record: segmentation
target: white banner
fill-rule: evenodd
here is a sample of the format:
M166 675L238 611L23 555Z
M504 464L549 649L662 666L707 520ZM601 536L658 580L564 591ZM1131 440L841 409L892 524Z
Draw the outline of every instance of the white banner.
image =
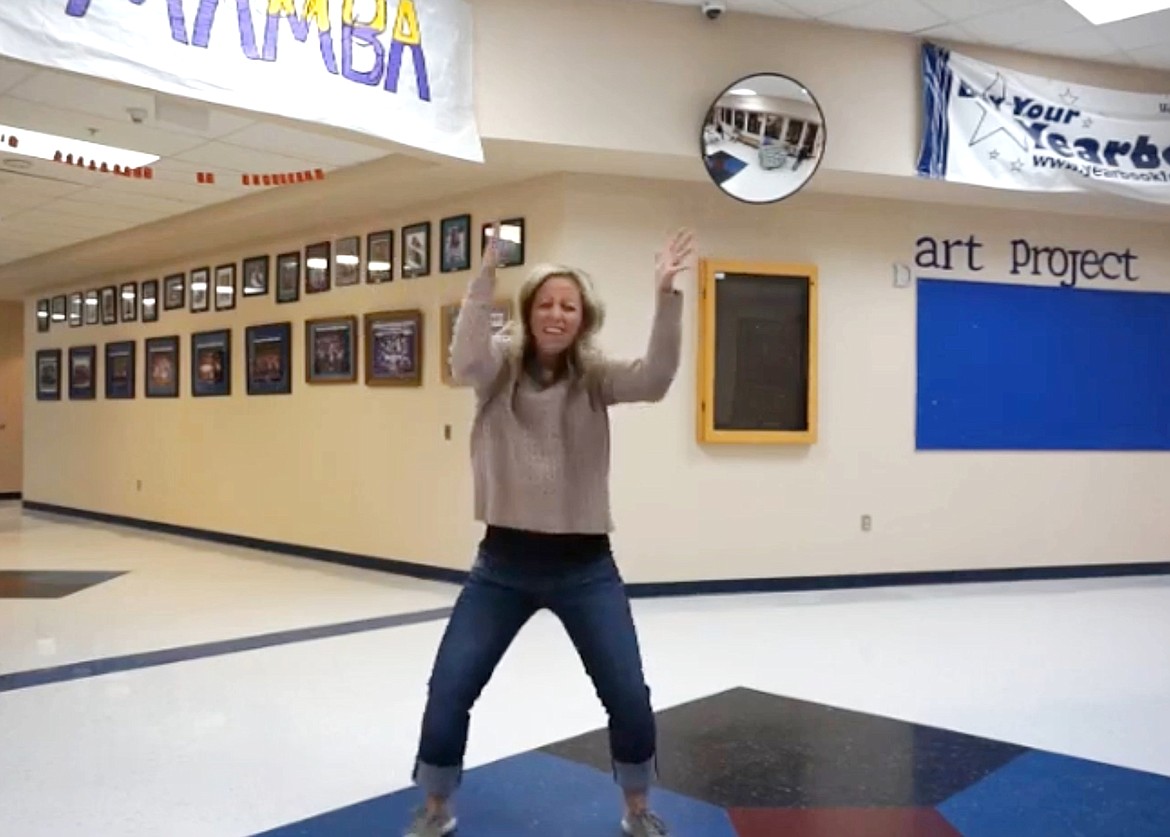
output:
M924 44L922 58L925 115L917 173L928 178L1014 190L1061 192L1108 192L1151 202L1170 203L1170 93L1155 95L1111 90L1027 75L973 59L931 44Z
M85 74L193 99L343 128L461 159L483 162L482 149L474 116L471 9L465 0L116 0L3 0L5 11L0 16L0 54L44 66Z

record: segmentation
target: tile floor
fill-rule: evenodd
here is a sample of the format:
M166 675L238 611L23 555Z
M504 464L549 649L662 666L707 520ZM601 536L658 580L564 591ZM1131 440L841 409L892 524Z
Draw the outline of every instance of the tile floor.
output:
M902 837L1165 836L1170 830L1170 577L639 600L634 604L660 724L661 808L680 837ZM455 587L24 512L15 503L0 506L0 790L0 836L396 835L416 796L408 779L431 661ZM559 624L543 613L524 629L474 710L460 837L616 835L617 797L605 767L604 714Z

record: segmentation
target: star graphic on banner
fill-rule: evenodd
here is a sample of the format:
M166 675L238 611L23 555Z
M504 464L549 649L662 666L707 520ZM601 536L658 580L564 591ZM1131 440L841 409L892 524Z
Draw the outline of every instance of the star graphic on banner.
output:
M1026 130L1013 119L1009 119L1006 124L1002 124L999 115L1000 108L1007 99L1006 79L999 72L983 92L976 95L972 89L964 85L959 94L971 98L982 112L969 141L970 148L1001 132L1005 134L1023 150L1028 150L1028 142Z
M1011 170L1013 173L1017 173L1021 171L1023 166L1023 161L1018 159L1011 163Z
M1087 129L1088 128L1092 127L1094 121L1092 117L1086 117L1082 123L1083 127Z
M994 149L988 153L988 158L992 160L996 160L1000 157L1000 152L998 149Z
M1070 88L1066 88L1066 91L1059 96L1067 105L1072 106L1079 100L1079 96L1073 93Z

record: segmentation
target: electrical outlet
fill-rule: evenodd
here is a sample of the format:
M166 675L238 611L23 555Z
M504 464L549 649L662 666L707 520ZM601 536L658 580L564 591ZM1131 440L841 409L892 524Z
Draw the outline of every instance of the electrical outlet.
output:
M866 514L861 516L861 527L862 531L869 532L872 528L872 518L870 514Z
M450 424L446 424L444 427L444 437L446 441L450 441L452 437L452 428Z

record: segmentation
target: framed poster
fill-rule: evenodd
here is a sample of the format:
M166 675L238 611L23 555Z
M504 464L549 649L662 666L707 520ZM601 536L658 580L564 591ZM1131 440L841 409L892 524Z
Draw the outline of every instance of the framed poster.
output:
M242 266L243 279L242 286L242 294L246 297L265 295L269 292L270 259L268 255L261 255L244 259Z
M287 394L291 392L291 323L283 322L249 326L246 330L247 391L249 395Z
M103 325L117 324L118 316L117 289L113 286L106 286L100 289L100 298L101 320Z
M471 266L471 216L467 214L442 219L440 223L440 272L445 273L469 270Z
M86 325L95 325L99 323L100 319L100 306L99 291L95 289L91 289L85 293L84 308L84 321Z
M37 400L60 400L61 395L60 370L62 353L60 349L43 349L36 352L36 392Z
M414 278L430 275L430 245L431 223L426 221L404 227L402 231L402 247L401 274L403 278Z
M83 323L83 296L81 292L74 292L69 295L68 319L70 327L80 327Z
M277 256L276 299L277 303L289 303L298 301L300 296L301 262L301 254L295 251L281 254Z
M358 325L356 316L343 316L308 320L305 324L305 375L307 383L348 383L357 381L358 347Z
M335 265L336 263L335 283L337 287L359 284L361 280L361 241L359 236L350 236L338 240L336 247Z
M191 312L204 312L209 310L209 293L211 277L210 268L206 266L192 270L190 274L190 281L189 292Z
M394 247L394 230L384 230L367 235L367 244L366 282L372 284L382 283L392 281L393 275Z
M134 322L138 320L138 285L134 282L128 282L122 284L119 289L120 317L120 322Z
M422 380L423 314L419 309L373 312L365 315L365 350L366 370L365 383L370 386L420 386Z
M50 304L48 299L39 299L36 304L36 320L38 332L48 332L50 329Z
M168 310L179 309L185 307L185 290L186 278L184 273L167 275L163 281L163 309Z
M453 386L458 386L453 379L450 364L450 355L455 325L462 305L462 301L446 304L440 309L441 349L441 378L444 383ZM510 300L502 298L494 301L490 314L490 327L492 335L497 334L506 327L512 316L513 306Z
M221 329L210 331L198 332L191 335L191 377L192 397L214 396L226 396L231 394L231 329Z
M500 267L523 265L525 261L525 218L514 218L500 222L500 238L501 242ZM481 253L485 251L488 243L494 233L492 224L484 224L481 233Z
M305 293L320 293L330 290L332 286L331 259L332 246L330 242L318 242L307 247L305 254Z
M105 394L107 399L133 399L136 394L136 341L119 341L105 344Z
M142 283L141 302L142 318L143 322L154 322L158 320L159 316L159 282L156 278L151 280L147 280Z
M180 357L179 337L175 334L170 336L147 338L144 344L144 352L145 396L149 398L175 398L179 397L180 371L179 363Z
M53 296L51 303L51 319L54 323L67 321L67 297L64 295Z
M69 370L69 400L93 400L96 396L96 345L71 347L68 354Z
M236 307L236 294L237 290L236 281L237 266L234 262L217 266L215 272L215 310L229 310Z

